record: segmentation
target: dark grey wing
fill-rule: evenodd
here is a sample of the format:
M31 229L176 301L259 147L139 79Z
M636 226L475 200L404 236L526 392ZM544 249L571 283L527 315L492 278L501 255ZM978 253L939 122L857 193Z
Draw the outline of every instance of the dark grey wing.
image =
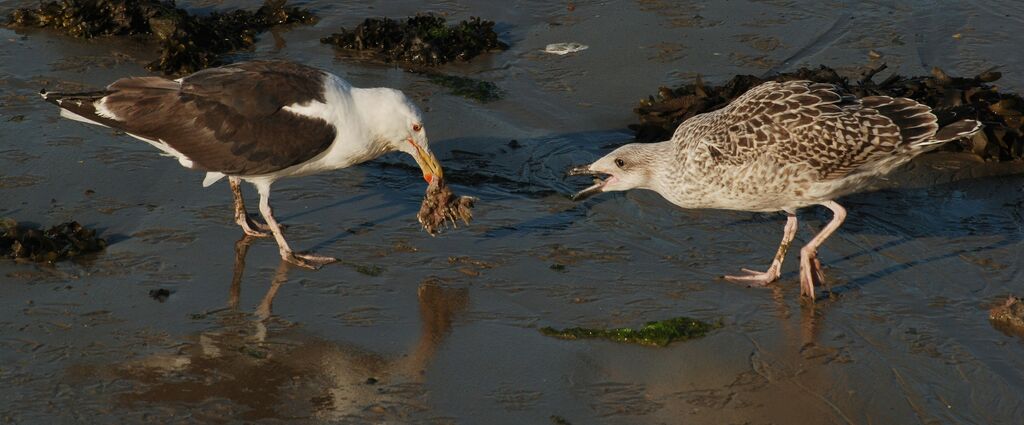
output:
M935 118L928 107L908 99L873 97L859 99L841 94L835 86L804 81L768 82L752 89L715 114L713 125L705 125L702 141L717 153L716 162L734 165L743 165L766 159L781 165L793 165L815 174L822 179L834 179L848 175L859 168L934 136L937 127Z
M334 126L321 119L298 115L281 108L290 105L324 101L325 74L319 70L288 62L267 61L241 63L197 72L177 82L155 77L121 79L108 86L106 94L96 102L61 102L60 106L82 116L133 135L167 145L191 160L196 168L233 175L254 175L270 173L310 160L328 148L335 138L336 132Z

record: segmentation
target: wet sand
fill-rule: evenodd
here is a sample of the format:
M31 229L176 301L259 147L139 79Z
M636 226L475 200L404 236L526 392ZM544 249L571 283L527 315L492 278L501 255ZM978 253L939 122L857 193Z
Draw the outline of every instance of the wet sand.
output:
M262 36L255 50L231 58L287 58L323 67L361 86L392 86L411 94L425 110L428 135L457 193L480 197L473 225L433 238L421 231L415 217L424 188L409 159L394 154L349 170L277 183L273 201L294 246L344 258L346 262L316 272L282 267L271 240L239 241L226 184L202 189L201 177L134 140L63 119L35 95L36 91L98 87L122 75L142 75L154 51L129 41L77 40L44 31L0 32L0 216L49 225L72 219L99 230L113 243L94 259L47 267L0 261L0 423L242 423L553 423L552 415L574 424L777 423L1016 423L1024 412L1024 338L996 330L987 319L989 306L1024 290L1024 164L981 164L961 155L937 154L918 160L869 192L841 200L851 216L820 252L836 297L810 307L799 300L796 253L789 256L781 282L765 289L745 288L718 278L741 267L765 267L782 233L782 215L678 210L650 192L605 195L577 205L565 197L582 182L564 179L563 171L632 138L625 129L636 99L699 74L710 81L822 63L855 73L874 49L898 73L922 74L935 65L957 75L973 75L999 64L1005 90L1024 91L1024 57L1010 53L1019 48L1022 7L1014 1L964 2L937 7L929 3L736 1L707 6L694 2L575 2L575 11L553 2L371 2L352 6L313 0L320 24ZM441 70L497 82L506 99L484 104L448 95L424 76L345 58L317 39L369 16L405 16L422 10L493 19L512 49ZM546 338L536 330L544 326L630 326L677 316L723 321L724 327L704 338L660 348ZM830 218L826 210L802 210L800 244ZM589 44L589 50L563 57L540 53L546 43L567 41ZM199 11L252 5L245 2L180 2ZM172 291L163 303L149 296L157 288ZM3 12L24 3L0 0Z

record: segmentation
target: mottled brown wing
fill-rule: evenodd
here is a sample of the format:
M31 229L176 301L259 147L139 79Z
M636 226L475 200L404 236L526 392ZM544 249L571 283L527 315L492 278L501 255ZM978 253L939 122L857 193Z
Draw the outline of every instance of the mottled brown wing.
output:
M894 98L886 96L872 96L859 99L862 108L871 109L888 118L899 128L902 141L904 145L915 145L927 142L933 139L939 128L936 116L931 112L931 108L908 98Z
M98 117L101 123L143 138L164 143L186 156L200 169L234 175L256 175L270 173L310 160L328 148L336 136L336 129L324 120L302 116L283 110L284 106L324 100L324 74L319 70L288 62L262 61L241 63L201 71L183 78L180 83L156 77L128 78L119 80L109 86L103 104L117 119ZM99 115L92 111L92 116L84 115L91 119ZM91 111L71 111L81 114Z
M907 99L867 98L860 100L840 94L834 86L804 81L770 82L755 87L718 112L703 125L701 138L709 149L717 151L716 162L732 165L742 165L768 159L780 165L797 165L817 174L820 179L833 179L845 176L859 168L894 152L935 135L935 118L928 107Z

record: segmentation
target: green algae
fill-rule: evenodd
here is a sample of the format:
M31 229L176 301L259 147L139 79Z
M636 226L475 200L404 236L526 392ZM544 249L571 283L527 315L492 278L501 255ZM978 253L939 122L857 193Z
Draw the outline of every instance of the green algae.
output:
M343 49L374 53L385 62L396 62L424 66L435 66L454 61L468 61L477 56L489 51L508 49L508 45L498 40L494 27L495 23L474 17L449 26L444 17L428 14L422 14L401 20L394 20L387 18L368 18L351 30L342 28L340 32L321 39L322 43L336 46Z
M19 8L8 15L8 25L12 27L52 28L74 37L87 38L110 36L126 36L156 40L161 46L159 59L147 65L148 69L170 75L191 73L208 67L223 64L220 56L233 51L249 48L255 43L257 34L279 25L316 23L317 18L307 10L287 5L285 0L268 0L255 11L236 10L227 12L214 12L204 16L193 15L175 5L174 1L158 0L61 0L40 3L38 8Z
M709 323L686 317L677 317L671 319L648 322L639 329L624 328L602 329L576 327L557 330L551 327L540 328L540 332L545 335L563 339L605 339L617 342L662 347L676 341L683 341L703 337L709 332L722 326L721 322Z
M238 352L254 359L261 360L267 359L269 357L269 353L267 351L252 347L248 345L244 345L239 347L238 348Z
M351 261L341 260L340 263L351 267L357 272L361 274L369 276L374 277L380 276L385 270L384 268L374 264L363 264Z
M370 276L375 277L379 276L383 273L384 269L382 267L375 265L369 265L355 264L354 269L359 273Z
M552 415L549 417L552 423L556 425L573 425L568 420L560 416L556 415Z
M466 77L457 76L434 73L424 73L431 83L435 84L448 89L450 94L474 100L482 103L486 103L499 100L503 97L504 93L495 83Z

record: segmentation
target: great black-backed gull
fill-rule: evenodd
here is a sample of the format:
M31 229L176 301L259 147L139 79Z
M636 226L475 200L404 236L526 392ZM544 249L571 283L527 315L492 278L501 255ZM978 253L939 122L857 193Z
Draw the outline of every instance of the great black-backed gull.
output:
M292 252L269 205L270 186L280 178L306 175L343 168L370 160L390 151L404 151L414 158L428 182L442 177L442 168L429 148L421 112L402 92L388 88L355 88L338 76L315 68L284 61L252 61L203 70L176 80L153 77L133 77L120 79L98 92L67 94L41 92L42 98L61 107L61 115L76 120L117 129L151 144L179 161L182 166L206 172L205 187L227 176L234 196L235 219L245 233L256 236L275 236L283 260L312 269L333 262L335 258ZM238 184L243 180L254 184L260 196L259 209L267 224L257 223L247 216Z
M814 298L814 286L823 283L823 274L817 256L818 247L843 223L847 212L834 199L864 189L870 178L884 174L914 157L943 143L969 136L980 130L982 124L973 120L962 120L940 129L930 108L910 99L879 96L857 98L840 93L836 86L805 81L766 82L750 90L722 109L695 116L680 124L670 140L658 143L624 145L590 165L575 168L569 173L608 176L575 195L578 200L600 192L641 188L655 191L674 204L684 208L708 208L763 212L784 211L788 217L781 244L768 270L764 272L743 269L744 275L725 277L730 280L763 286L778 279L784 257L797 229L796 208L822 204L834 212L833 218L801 251L800 276L802 295Z

